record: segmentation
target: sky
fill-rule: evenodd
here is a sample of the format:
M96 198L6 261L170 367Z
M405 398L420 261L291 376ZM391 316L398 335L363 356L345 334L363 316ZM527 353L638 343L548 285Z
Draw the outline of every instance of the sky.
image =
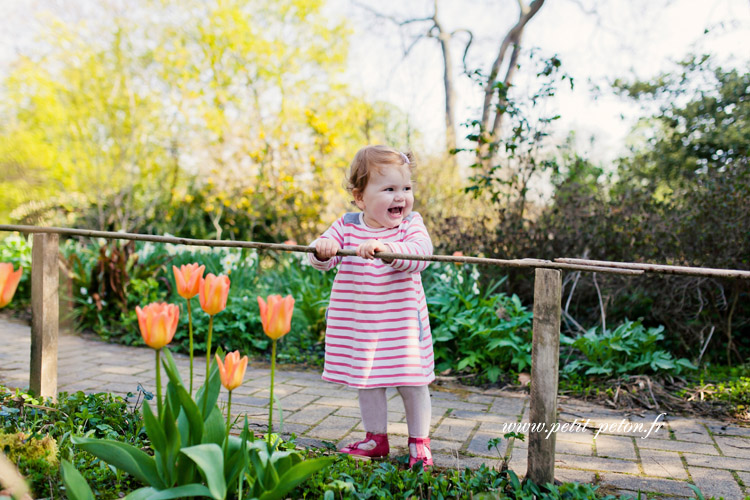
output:
M682 59L690 52L715 54L725 65L747 65L750 60L750 0L548 0L526 27L522 43L526 49L536 48L544 56L556 55L562 60L562 70L574 78L575 89L561 87L556 97L545 104L545 112L560 114L561 119L557 122L555 140L561 143L571 130L576 132L578 150L595 161L606 164L624 152L627 134L640 112L634 103L615 97L608 90L608 83L615 78L648 78L670 69L670 62ZM423 136L422 151L433 152L442 150L444 133L442 59L437 41L427 38L419 41L405 58L403 52L425 25L414 24L405 29L372 14L372 9L402 19L432 15L433 0L327 0L326 11L332 19L343 17L349 20L353 30L348 71L342 78L369 99L389 101L399 107ZM518 17L517 2L510 0L439 0L439 18L447 30L470 29L475 36L467 61L471 69L488 68L495 56L503 36ZM87 0L0 0L0 73L13 58L16 50L27 48L37 25L33 15L44 4L53 4L59 12L64 12L68 3L82 9ZM459 123L478 117L482 97L478 86L455 67L458 98L457 119ZM452 47L458 66L463 50L461 34ZM530 85L528 74L521 70L515 82L520 88ZM465 129L459 129L459 138L466 134Z
M576 131L577 147L595 161L606 165L625 151L626 136L640 113L637 105L613 95L608 89L613 78L648 78L673 68L669 62L683 59L687 54L711 52L726 66L744 65L746 72L750 58L750 3L745 0L548 0L527 26L522 41L524 48L535 48L544 56L558 55L562 62L562 70L574 78L574 89L561 87L556 97L546 105L550 112L561 114L556 127L556 141L563 141L570 131ZM392 101L408 114L425 136L425 150L442 145L444 130L442 68L441 52L435 39L425 39L416 44L405 59L403 52L419 31L419 25L400 29L393 22L374 16L371 9L402 19L432 16L432 0L358 0L332 0L329 6L333 11L345 12L355 27L351 50L349 79L369 98ZM518 16L517 3L510 0L439 0L439 18L447 30L471 29L475 36L468 58L472 67L488 69L498 50L501 40ZM478 116L482 97L476 85L460 73L463 68L457 67L459 123ZM463 51L462 42L453 44L454 58L459 62ZM528 75L520 71L515 82L520 86L528 85Z

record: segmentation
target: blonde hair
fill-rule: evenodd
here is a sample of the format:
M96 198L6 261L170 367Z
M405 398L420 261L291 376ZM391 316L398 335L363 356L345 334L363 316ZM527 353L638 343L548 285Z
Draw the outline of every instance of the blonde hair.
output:
M352 195L363 192L369 180L372 169L380 169L385 166L392 165L396 166L407 165L412 170L415 166L415 160L413 155L410 151L402 152L390 147L381 145L370 145L362 148L357 152L350 166L350 171L347 180L347 189Z

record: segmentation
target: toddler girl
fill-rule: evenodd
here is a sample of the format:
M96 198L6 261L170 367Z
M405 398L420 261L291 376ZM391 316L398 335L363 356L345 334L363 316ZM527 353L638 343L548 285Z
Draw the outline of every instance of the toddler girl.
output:
M435 379L433 350L426 303L420 273L429 263L425 261L376 259L377 251L430 256L433 247L421 216L412 210L414 200L411 179L414 157L385 146L367 146L358 151L350 167L348 187L360 212L346 214L310 245L315 247L315 255L308 254L314 268L326 271L340 264L332 289L327 317L323 379L357 388L362 419L366 437L341 449L343 453L368 457L386 457L388 453L386 387L396 387L404 402L409 436L410 467L421 460L424 466L433 464L430 448L431 405L428 384ZM338 249L356 249L357 257L336 256Z

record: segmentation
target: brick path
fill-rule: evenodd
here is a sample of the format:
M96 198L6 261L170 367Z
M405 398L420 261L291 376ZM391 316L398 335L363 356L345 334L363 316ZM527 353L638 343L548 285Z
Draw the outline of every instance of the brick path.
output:
M708 419L685 418L667 415L664 427L644 438L658 416L656 412L628 413L562 397L559 404L559 422L587 424L556 433L556 478L563 481L596 482L607 487L608 492L637 497L639 490L650 498L672 498L695 497L688 484L695 484L707 496L741 499L750 494L750 428ZM498 451L487 449L488 440L504 435L503 425L528 422L529 403L526 395L493 390L480 390L468 387L448 389L433 387L432 447L436 464L448 467L500 466ZM318 372L285 371L283 367L277 372L275 391L280 399L284 414L284 434L296 433L300 444L319 444L324 440L340 445L363 436L355 390L322 381ZM109 344L91 338L65 334L59 338L59 391L109 392L124 395L136 391L138 383L150 391L154 391L153 350ZM21 322L0 317L0 384L10 387L28 387L30 328ZM258 429L266 429L269 371L249 366L243 386L234 391L232 410L245 414ZM403 405L395 390L389 390L389 432L394 453L406 453L406 426ZM526 472L527 442L502 440L499 452L510 459L509 466L521 476ZM175 355L185 381L188 371L187 356ZM194 365L197 375L204 371L204 358L198 357ZM642 431L627 426L643 425ZM603 429L594 440L597 428Z

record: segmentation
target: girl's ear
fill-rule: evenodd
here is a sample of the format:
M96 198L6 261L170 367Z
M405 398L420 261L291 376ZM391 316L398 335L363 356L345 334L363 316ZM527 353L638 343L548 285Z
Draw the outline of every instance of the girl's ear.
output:
M352 189L352 196L354 197L354 201L358 208L359 208L364 211L364 204L363 200L362 191L356 188Z

